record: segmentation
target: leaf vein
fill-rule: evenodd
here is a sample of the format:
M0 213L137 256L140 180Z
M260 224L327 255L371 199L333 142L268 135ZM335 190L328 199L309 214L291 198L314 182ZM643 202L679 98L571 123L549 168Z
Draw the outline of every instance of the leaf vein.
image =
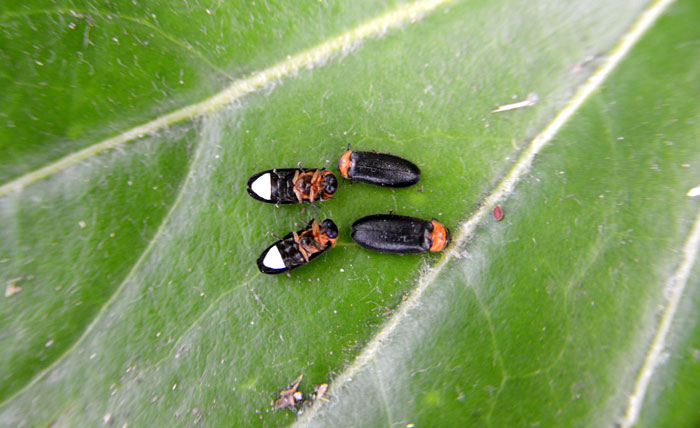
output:
M649 350L640 369L632 394L630 395L624 418L620 424L620 428L629 428L635 425L639 417L644 398L655 369L659 366L666 343L666 339L668 335L682 296L687 285L691 270L695 263L700 246L700 210L696 217L689 235L683 247L681 260L677 269L667 281L664 288L664 293L667 297L667 303L660 321L655 336L649 346Z
M208 59L204 54L189 43L183 41L172 35L158 26L144 19L115 12L104 11L97 9L88 10L55 8L56 9L34 9L19 11L5 11L0 19L0 24L7 22L13 19L17 19L34 15L48 15L53 14L68 15L72 15L76 17L87 17L90 15L96 15L106 19L112 17L144 26L160 35L165 39L197 57L214 70L233 82L234 77Z
M120 134L71 154L55 162L0 186L0 197L9 193L20 190L29 185L63 170L83 160L109 149L117 147L146 135L151 134L176 123L215 111L271 83L303 68L321 64L333 55L345 52L362 40L383 35L389 28L393 28L405 22L414 22L420 14L426 13L452 0L419 0L415 2L400 6L384 14L363 23L351 30L329 39L322 43L279 62L263 70L255 72L248 76L234 81L226 88L206 100L186 106L128 130Z
M455 235L451 248L443 254L434 266L419 278L417 285L406 300L384 326L367 345L364 350L347 369L334 379L329 389L329 394L337 396L341 390L355 374L369 365L392 334L413 309L419 306L422 295L434 282L448 262L458 254L463 246L475 232L482 220L487 217L494 206L500 203L512 193L517 183L530 169L536 156L554 137L558 132L579 109L592 93L597 90L612 71L622 60L635 44L674 0L657 0L649 6L627 32L621 38L617 45L599 67L575 93L563 108L543 130L531 140L530 144L523 152L513 167L481 204L474 214L461 224ZM295 422L295 426L305 426L318 412L320 406L315 405Z
M147 258L153 249L156 243L164 232L171 219L174 212L181 202L184 192L193 176L194 167L198 162L205 142L200 142L194 157L190 165L188 174L181 187L171 208L163 219L154 235L132 268L127 274L111 296L102 306L80 337L76 340L74 344L67 348L49 365L37 373L21 388L1 402L0 406L12 400L43 378L55 367L83 343L89 334L94 328L102 317L131 280L134 274Z

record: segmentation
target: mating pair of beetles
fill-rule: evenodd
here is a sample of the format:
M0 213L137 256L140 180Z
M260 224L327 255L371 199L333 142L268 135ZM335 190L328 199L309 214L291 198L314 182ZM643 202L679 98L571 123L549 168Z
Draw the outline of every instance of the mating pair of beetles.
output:
M435 219L429 221L416 218L391 214L376 214L359 219L352 224L351 238L358 244L367 249L383 253L414 254L429 251L441 251L448 245L450 238L449 230ZM339 184L334 174L326 169L308 169L300 167L268 170L254 174L248 181L246 190L254 198L262 202L280 204L314 203L333 198ZM332 220L326 219L319 224L314 218L301 230L291 232L265 249L257 260L258 269L265 274L276 274L286 272L306 264L335 245L338 237L338 228ZM338 168L345 179L386 187L402 188L416 184L420 178L420 169L408 160L389 154L348 150L339 158Z

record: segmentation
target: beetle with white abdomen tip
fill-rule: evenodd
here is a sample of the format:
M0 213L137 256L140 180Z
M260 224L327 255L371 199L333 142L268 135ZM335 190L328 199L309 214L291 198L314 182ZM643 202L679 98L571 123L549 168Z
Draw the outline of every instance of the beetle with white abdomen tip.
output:
M376 214L361 218L352 224L351 238L362 247L377 252L399 254L414 254L426 252L439 252L446 248L450 240L449 230L435 219L429 221L412 217L389 214Z
M338 168L344 178L364 183L385 187L401 188L415 185L420 179L420 169L413 163L400 157L385 153L367 152L347 150L339 159Z
M334 222L329 219L323 220L320 224L313 218L304 229L292 232L265 249L257 260L258 267L261 272L267 274L280 274L304 265L336 245L338 234L338 229Z
M294 168L266 170L255 174L247 181L247 190L250 196L262 202L277 204L297 204L306 202L310 203L327 200L335 194L338 184L336 177L332 172L324 168L316 169Z

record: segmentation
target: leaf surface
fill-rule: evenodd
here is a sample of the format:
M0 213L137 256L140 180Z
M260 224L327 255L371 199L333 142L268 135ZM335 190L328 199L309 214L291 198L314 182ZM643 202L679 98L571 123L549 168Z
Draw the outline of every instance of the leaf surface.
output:
M0 198L0 279L22 289L1 299L2 426L77 426L110 423L121 425L281 425L294 422L294 413L271 411L278 392L303 371L302 391L330 381L347 369L441 256L394 256L367 252L351 242L348 225L361 216L388 211L440 220L454 230L473 213L499 180L511 170L522 149L555 115L643 11L645 1L546 3L534 8L527 2L452 2L338 48L216 111L198 114L111 151L100 153ZM424 300L372 363L316 417L348 425L379 425L433 421L522 425L550 421L610 422L621 411L655 325L654 312L698 208L684 193L698 181L697 163L697 49L690 22L700 14L691 1L680 1L639 46L544 152L504 206L505 220L483 224L457 260L450 261L424 295ZM59 14L3 6L1 55L9 60L0 77L9 86L2 117L14 125L1 131L4 182L39 169L51 161L223 90L231 81L280 64L286 56L315 50L330 38L406 7L403 3L349 2L299 6L263 2L183 9L165 2L158 10L135 6L127 11L66 5ZM333 164L349 142L358 150L388 151L414 160L424 172L419 187L393 191L347 182L335 200L322 203L322 216L332 218L342 230L338 247L287 277L262 276L253 263L262 249L310 216L298 207L262 205L245 194L245 182L252 173L268 168ZM30 49L71 59L41 75ZM535 106L494 114L489 111L532 95L538 99ZM71 18L82 35L69 35ZM68 95L75 107L60 108Z
M345 383L335 386L335 401L304 422L312 426L331 426L337 423L364 426L625 426L639 421L629 416L630 396L641 394L635 387L649 358L652 380L643 392L641 426L695 426L697 422L697 315L692 312L697 298L697 266L684 288L678 310L667 311L677 268L684 263L694 264L681 250L687 245L697 253L699 227L698 202L686 195L700 180L693 168L699 160L696 141L700 130L697 102L699 66L696 43L691 41L699 8L689 2L679 2L650 31L539 155L533 168L502 207L507 214L505 221L485 220L461 253L450 261L393 330L376 345L366 365L351 368ZM665 318L673 320L659 357L654 361L650 345Z

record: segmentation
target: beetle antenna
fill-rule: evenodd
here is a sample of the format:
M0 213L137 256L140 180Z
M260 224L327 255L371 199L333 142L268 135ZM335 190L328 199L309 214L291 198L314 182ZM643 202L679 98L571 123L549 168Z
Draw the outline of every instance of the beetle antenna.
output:
M320 224L321 221L320 212L320 208L314 203L309 203L310 206L314 212L315 217Z
M298 225L303 225L304 227L308 227L312 222L314 220L313 213L312 214L312 220L310 221L306 219L304 215L305 211L305 208L302 208L302 209L299 213L296 220L293 223L293 228L295 229L300 226ZM304 202L307 203L309 202Z

